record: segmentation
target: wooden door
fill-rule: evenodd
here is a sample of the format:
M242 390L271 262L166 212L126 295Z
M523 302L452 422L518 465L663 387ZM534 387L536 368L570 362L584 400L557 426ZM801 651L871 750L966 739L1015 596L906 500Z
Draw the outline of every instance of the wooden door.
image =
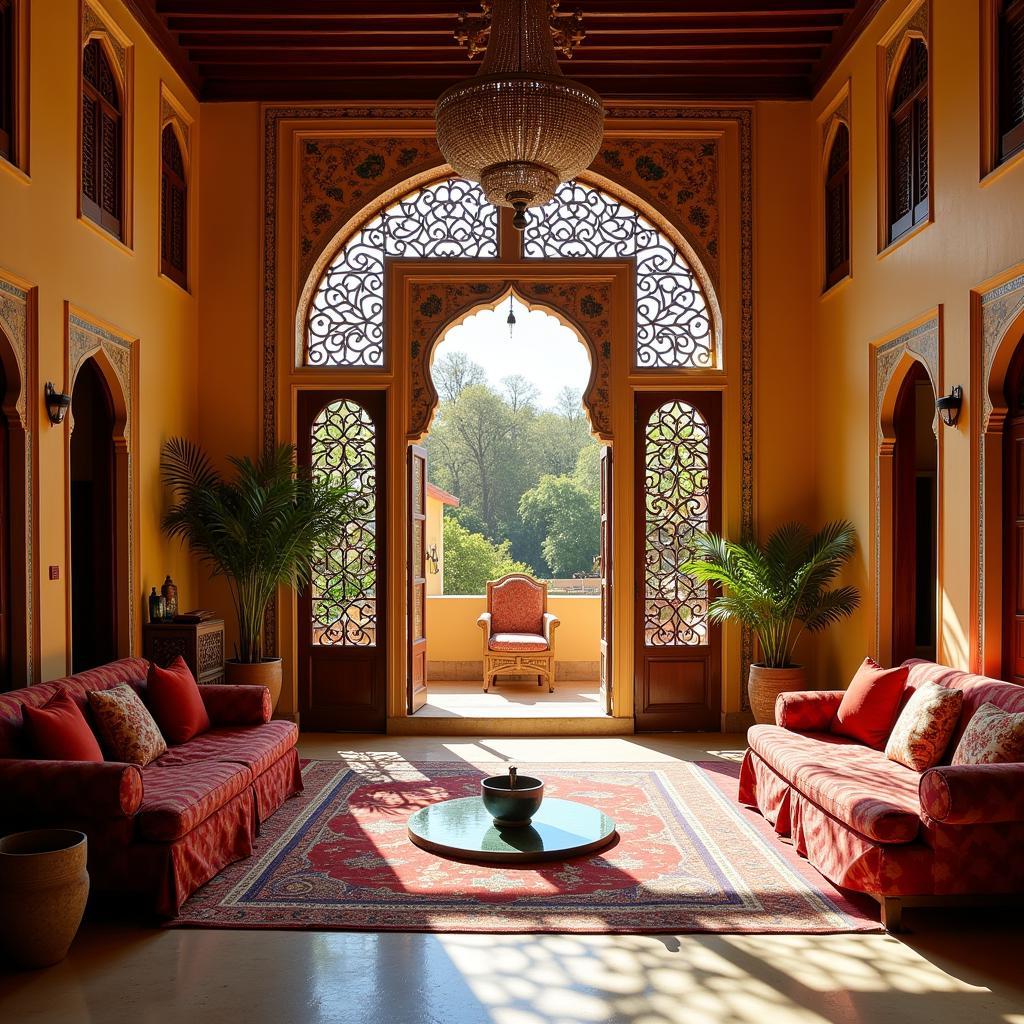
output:
M706 617L711 592L677 570L691 555L694 536L700 531L721 529L721 394L698 392L680 394L650 393L637 396L635 422L635 542L636 608L634 650L635 719L637 731L717 730L721 729L721 632Z
M408 710L411 715L424 706L427 700L426 581L426 508L427 452L423 446L409 446L407 471L409 496L408 543L407 553L408 563Z
M1024 410L1018 396L1017 401L1011 406L1004 437L1004 551L1003 555L1004 577L1003 609L1004 613L1003 644L1003 679L1019 684L1024 684Z
M612 553L612 448L606 445L601 447L600 466L600 529L599 552L601 600L600 683L602 701L606 714L612 714L612 579L613 566Z
M353 505L340 541L315 560L312 583L301 594L298 604L299 704L301 726L306 730L380 732L386 729L386 472L386 405L383 391L319 391L301 393L298 405L298 458L316 474L328 474L351 491Z

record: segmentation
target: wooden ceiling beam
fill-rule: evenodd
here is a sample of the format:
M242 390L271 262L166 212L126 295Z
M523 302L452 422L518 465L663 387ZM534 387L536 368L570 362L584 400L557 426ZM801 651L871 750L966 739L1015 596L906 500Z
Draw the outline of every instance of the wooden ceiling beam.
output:
M883 5L886 0L858 0L856 6L839 30L835 34L833 41L823 54L811 77L812 91L816 93L850 50L867 26Z

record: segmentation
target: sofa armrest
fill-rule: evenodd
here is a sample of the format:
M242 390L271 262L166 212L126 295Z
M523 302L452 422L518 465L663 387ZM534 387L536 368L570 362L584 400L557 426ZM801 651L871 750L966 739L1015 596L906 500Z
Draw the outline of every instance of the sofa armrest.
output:
M922 812L935 821L950 825L964 825L1003 822L1024 822L1024 763L941 766L930 769L922 775L919 785L919 794Z
M137 765L114 762L87 762L54 760L0 759L0 819L6 822L29 819L38 824L52 823L56 825L69 818L77 821L84 818L100 820L133 817L143 800L143 775Z
M265 686L246 685L204 684L200 686L199 690L212 725L254 725L263 724L270 721L272 716L272 709L269 690Z
M477 624L484 633L485 642L490 639L492 627L492 616L490 612L482 612L477 620Z
M828 691L806 691L784 692L777 699L775 711L777 724L782 727L791 731L814 732L827 732L844 695L844 690Z
M555 615L551 613L545 613L543 617L543 622L542 626L544 638L549 647L552 645L554 632L560 624L560 619Z

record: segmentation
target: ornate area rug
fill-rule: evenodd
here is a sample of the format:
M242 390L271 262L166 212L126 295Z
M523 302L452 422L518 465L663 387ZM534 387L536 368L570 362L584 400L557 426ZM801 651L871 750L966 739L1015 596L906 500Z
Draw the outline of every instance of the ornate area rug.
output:
M824 933L879 930L876 903L859 903L833 888L777 837L761 816L735 804L738 764L725 762L571 766L524 764L521 770L545 779L546 794L593 804L616 820L620 839L604 851L571 860L519 867L469 864L439 857L413 846L406 834L408 816L430 802L479 794L479 780L501 768L457 762L411 762L390 753L357 760L308 762L304 768L305 794L287 802L265 825L253 858L232 865L192 897L168 926L183 927L470 932L661 933L701 932Z

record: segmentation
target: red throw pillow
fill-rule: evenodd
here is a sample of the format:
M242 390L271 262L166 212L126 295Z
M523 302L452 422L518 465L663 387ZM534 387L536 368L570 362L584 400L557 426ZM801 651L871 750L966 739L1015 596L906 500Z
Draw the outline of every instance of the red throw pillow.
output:
M154 717L166 740L173 744L182 744L210 728L211 724L197 684L183 657L179 656L166 668L161 668L151 662L148 675L148 701Z
M25 705L23 709L24 718L37 756L44 759L98 762L104 761L104 757L96 737L78 706L68 694L60 690L44 705L38 708Z
M850 737L876 749L883 750L897 717L909 669L903 666L889 669L882 668L870 658L865 658L846 691L831 724L832 733Z

